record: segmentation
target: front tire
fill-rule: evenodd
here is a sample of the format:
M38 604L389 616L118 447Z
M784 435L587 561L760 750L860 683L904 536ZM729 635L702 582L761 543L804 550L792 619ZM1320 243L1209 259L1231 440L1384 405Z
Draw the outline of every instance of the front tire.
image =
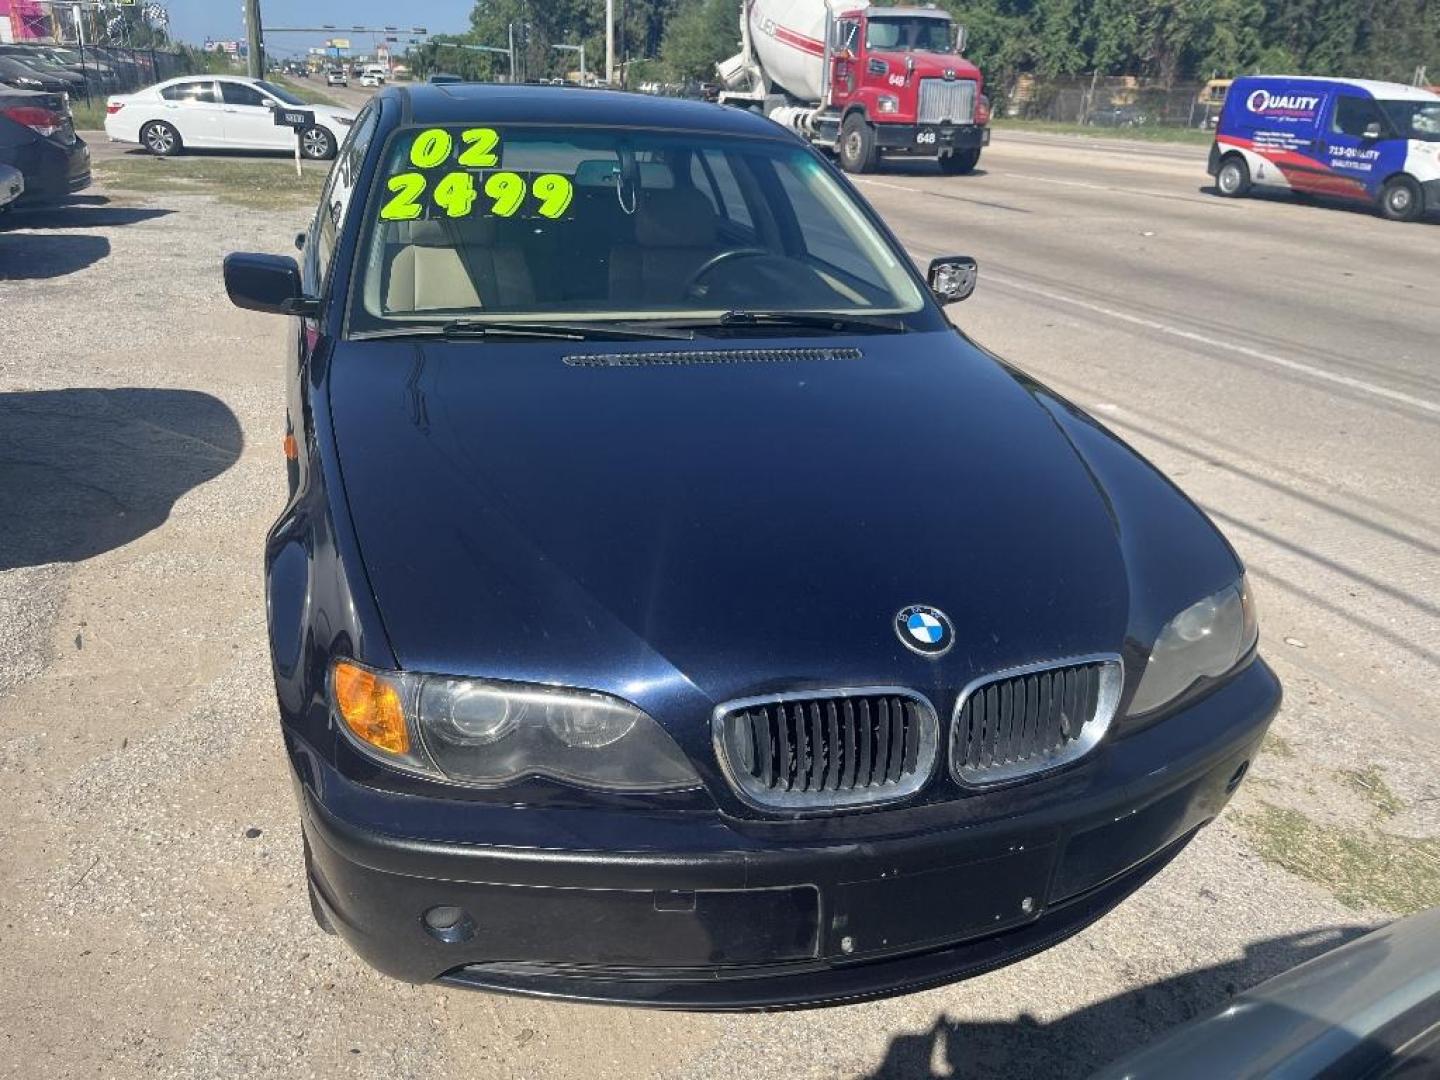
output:
M336 151L335 139L327 129L317 126L304 128L300 135L301 143L301 152L304 157L311 160L327 160L333 157Z
M1397 176L1388 181L1382 190L1379 204L1382 215L1391 221L1411 221L1419 216L1423 208L1423 194L1418 184L1408 176Z
M853 113L843 122L838 151L839 161L842 169L849 173L862 174L873 170L877 156L875 133L872 127L860 113Z
M981 152L980 148L970 148L952 151L939 157L938 162L940 170L944 175L963 175L971 172L977 167Z
M1251 179L1246 161L1239 154L1231 154L1223 159L1216 175L1216 188L1221 197L1236 198L1247 195L1251 187Z
M140 141L150 154L165 157L178 155L183 150L183 143L178 130L168 123L161 121L152 121L144 126L140 133Z

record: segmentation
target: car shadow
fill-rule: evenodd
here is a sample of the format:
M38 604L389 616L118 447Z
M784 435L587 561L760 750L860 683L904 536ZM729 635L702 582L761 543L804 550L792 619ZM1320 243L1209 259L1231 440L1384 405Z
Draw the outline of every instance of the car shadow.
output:
M21 206L14 208L4 220L10 229L82 229L126 226L170 215L174 210L163 208L147 208L113 205L107 196L91 196L59 204L29 207Z
M165 158L157 157L141 146L132 146L121 151L114 156L120 157L164 161L182 161L188 158L246 161L253 160L271 160L293 158L294 152L293 148L271 150L255 149L196 148L186 147L173 157Z
M89 235L59 235L15 232L0 229L0 281L37 280L58 278L80 271L107 257L111 250L110 241L104 237Z
M1254 985L1370 931L1370 926L1334 927L1252 943L1239 959L1186 973L1122 993L1048 1022L1024 1012L1015 1021L967 1022L940 1017L928 1030L895 1036L883 1062L866 1080L928 1080L1010 1076L1042 1076L1050 1080L1087 1076L1105 1064L1130 1053L1180 1024L1212 1009Z
M1254 200L1339 211L1381 220L1385 220L1372 202L1329 197L1303 192L1255 187L1250 190L1244 198ZM1432 210L1421 214L1411 221L1397 224L1440 224L1440 211ZM1197 190L1201 194L1223 199L1215 184L1201 185Z
M191 390L131 388L77 389L0 393L0 571L39 564L80 561L127 544L163 524L179 496L225 472L238 458L245 444L238 419L226 404L209 394Z
M879 175L914 176L930 178L939 177L959 179L984 177L987 173L983 167L978 166L969 172L952 177L942 172L936 160L932 158L886 158L877 164L875 173Z

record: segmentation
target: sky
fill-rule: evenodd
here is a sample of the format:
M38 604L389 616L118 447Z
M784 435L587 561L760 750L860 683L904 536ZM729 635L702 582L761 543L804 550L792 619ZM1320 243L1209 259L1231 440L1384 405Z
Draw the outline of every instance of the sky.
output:
M467 29L473 0L332 0L261 0L263 26L371 25L420 26L433 32L457 32ZM241 0L161 0L169 10L171 36L197 45L207 38L218 40L244 40L244 25ZM267 48L277 55L303 51L306 47L321 45L326 35L267 35ZM368 52L371 37L352 35L353 48ZM402 48L409 35L400 34Z

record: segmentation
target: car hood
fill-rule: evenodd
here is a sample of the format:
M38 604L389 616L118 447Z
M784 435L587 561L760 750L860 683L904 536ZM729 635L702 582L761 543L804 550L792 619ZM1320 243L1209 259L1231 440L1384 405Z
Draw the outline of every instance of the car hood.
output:
M318 105L308 105L305 107L314 112L317 118L327 118L331 120L345 119L353 121L357 115L355 111L338 107Z
M1120 650L1134 621L1129 567L1134 549L1164 543L1191 586L1169 598L1147 585L1145 605L1173 615L1210 564L1220 585L1235 575L1233 556L1196 510L1137 457L1079 413L951 332L800 340L625 344L340 342L330 357L327 381L340 469L359 548L396 660L406 669L580 685L617 693L648 706L668 692L699 693L708 701L799 686L878 685L955 688L981 673L1046 659ZM896 612L911 603L939 606L955 624L956 646L940 660L912 654L894 632ZM1145 503L1140 530L1128 529L1110 484L1126 499ZM624 365L574 363L574 355L622 357ZM1077 448L1077 438L1097 440L1097 467ZM765 349L816 346L813 359ZM742 362L714 350L751 349Z

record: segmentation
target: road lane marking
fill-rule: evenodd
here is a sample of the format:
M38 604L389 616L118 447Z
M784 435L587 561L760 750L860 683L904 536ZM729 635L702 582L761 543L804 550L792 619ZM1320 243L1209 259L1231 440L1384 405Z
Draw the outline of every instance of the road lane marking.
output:
M1403 404L1440 417L1440 403L1349 376L1333 372L1279 355L1176 326L1024 283L1001 274L986 273L986 279L1012 289L1056 302L1070 305L1123 322L1180 339L1227 351L1356 391Z
M997 171L987 168L986 175L1000 178L1024 180L1103 192L1112 194L1135 195L1190 203L1227 209L1236 209L1239 205L1238 201L1224 202L1211 198L1172 192L1167 192L1037 176L1030 174ZM955 197L924 188L901 185L864 177L858 179L860 183L893 189L913 194L919 193L934 196L951 198Z

